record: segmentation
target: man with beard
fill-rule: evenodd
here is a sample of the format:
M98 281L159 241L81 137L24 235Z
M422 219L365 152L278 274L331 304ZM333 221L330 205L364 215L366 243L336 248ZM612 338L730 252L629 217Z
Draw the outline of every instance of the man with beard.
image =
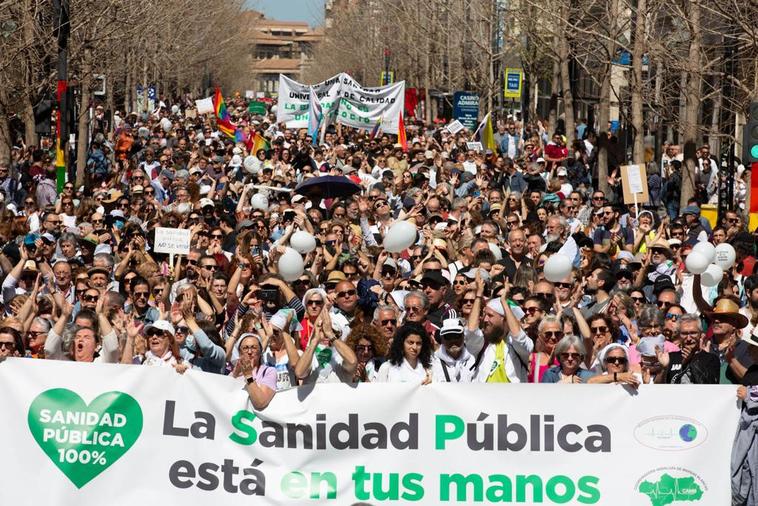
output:
M679 333L681 341L681 351L659 354L659 361L665 369L665 382L669 384L719 384L719 361L717 356L702 349L705 344L701 330L699 317L694 314L686 314L681 317L679 328Z
M596 268L587 279L585 293L591 296L593 300L586 306L582 310L582 315L586 318L604 311L610 301L610 293L616 284L616 278L609 270L601 268Z
M607 253L613 255L625 249L631 251L634 243L634 234L632 229L622 227L618 220L619 212L613 206L607 205L603 208L602 225L597 228L593 236L594 247L595 253Z
M476 382L497 383L526 383L530 355L534 347L534 343L523 330L519 322L507 302L508 290L504 290L500 299L492 299L486 304L482 329L479 324L485 284L477 278L476 298L466 326L465 335L466 348L476 357L475 366Z
M432 374L434 382L470 383L475 379L474 373L476 357L466 349L464 335L464 326L458 318L451 318L443 321L439 333L441 340L441 345L435 353L435 359L432 364Z

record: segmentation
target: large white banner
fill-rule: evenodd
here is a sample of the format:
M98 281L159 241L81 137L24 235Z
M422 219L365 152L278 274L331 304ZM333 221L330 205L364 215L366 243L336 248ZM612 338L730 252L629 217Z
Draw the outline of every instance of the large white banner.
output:
M324 81L313 85L302 84L280 74L278 97L277 121L286 123L287 128L308 128L308 107L311 88L315 91L327 120L358 128L371 129L381 120L380 129L387 133L397 134L400 114L403 110L405 93L405 82L402 81L391 85L373 88L363 87L345 72Z
M416 387L400 384L322 385L279 392L266 410L254 413L239 379L192 371L181 376L169 368L12 359L0 364L3 404L0 414L0 505L74 505L78 506L175 504L348 505L355 503L417 505L505 503L509 504L690 505L714 506L730 504L730 449L738 416L734 388L727 386L644 386L636 393L611 385L474 385L436 384Z

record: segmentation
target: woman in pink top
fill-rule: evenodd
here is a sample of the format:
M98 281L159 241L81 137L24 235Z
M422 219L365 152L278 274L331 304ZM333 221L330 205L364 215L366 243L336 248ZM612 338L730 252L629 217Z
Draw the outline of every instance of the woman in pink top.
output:
M541 321L538 328L538 337L536 342L535 351L530 355L528 383L540 383L543 376L548 369L553 366L558 365L558 362L553 355L554 348L564 335L562 323L558 317L553 315L547 315Z

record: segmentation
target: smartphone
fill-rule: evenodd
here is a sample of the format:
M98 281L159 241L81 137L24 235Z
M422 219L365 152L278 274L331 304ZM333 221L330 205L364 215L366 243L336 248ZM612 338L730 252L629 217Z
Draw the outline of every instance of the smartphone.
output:
M266 302L275 302L278 300L278 296L279 292L278 289L260 289L260 299Z
M261 249L259 246L255 245L256 246L252 246L251 253L253 256L260 255L261 255Z

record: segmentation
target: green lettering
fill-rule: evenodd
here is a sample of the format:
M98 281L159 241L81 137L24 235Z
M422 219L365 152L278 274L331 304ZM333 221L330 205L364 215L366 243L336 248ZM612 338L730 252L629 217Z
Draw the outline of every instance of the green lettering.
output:
M423 475L416 473L410 473L403 476L402 480L402 484L405 490L401 496L402 499L408 501L418 501L424 498L424 489L421 483L423 479Z
M307 481L302 473L296 471L285 474L282 478L281 483L281 489L284 494L293 499L301 499L305 497L305 490L307 485Z
M435 419L435 449L442 450L446 449L446 441L459 438L464 434L465 426L464 422L460 417L453 415L437 415ZM447 425L451 425L451 430L447 430Z
M228 437L235 443L242 445L253 445L257 440L257 432L251 423L256 419L256 414L246 410L240 410L232 417L231 421L233 428L241 433L234 432Z
M537 475L516 475L516 502L543 502L543 486L541 477ZM528 500L526 498L527 494L526 488L528 485L532 485L532 499Z
M486 492L487 501L492 502L512 502L513 491L512 490L512 482L507 476L501 475L490 475L488 478L490 484Z
M583 504L594 504L598 502L600 498L600 491L595 487L599 482L599 478L595 476L582 476L578 481L578 488L580 493L586 494L585 496L581 495L577 496L577 501Z
M315 471L311 476L311 486L310 499L321 499L321 484L326 483L326 499L335 499L337 494L337 480L335 474L331 472L320 473Z
M471 474L466 476L457 473L452 475L444 474L440 475L440 499L443 501L449 501L451 496L451 489L454 484L456 501L461 502L469 501L468 496L468 485L472 485L474 501L479 502L483 501L483 481L481 476L476 474Z
M572 479L567 476L561 475L556 475L549 479L546 485L545 493L550 500L558 504L570 502L573 498L576 488ZM562 494L556 489L561 486L565 489Z

